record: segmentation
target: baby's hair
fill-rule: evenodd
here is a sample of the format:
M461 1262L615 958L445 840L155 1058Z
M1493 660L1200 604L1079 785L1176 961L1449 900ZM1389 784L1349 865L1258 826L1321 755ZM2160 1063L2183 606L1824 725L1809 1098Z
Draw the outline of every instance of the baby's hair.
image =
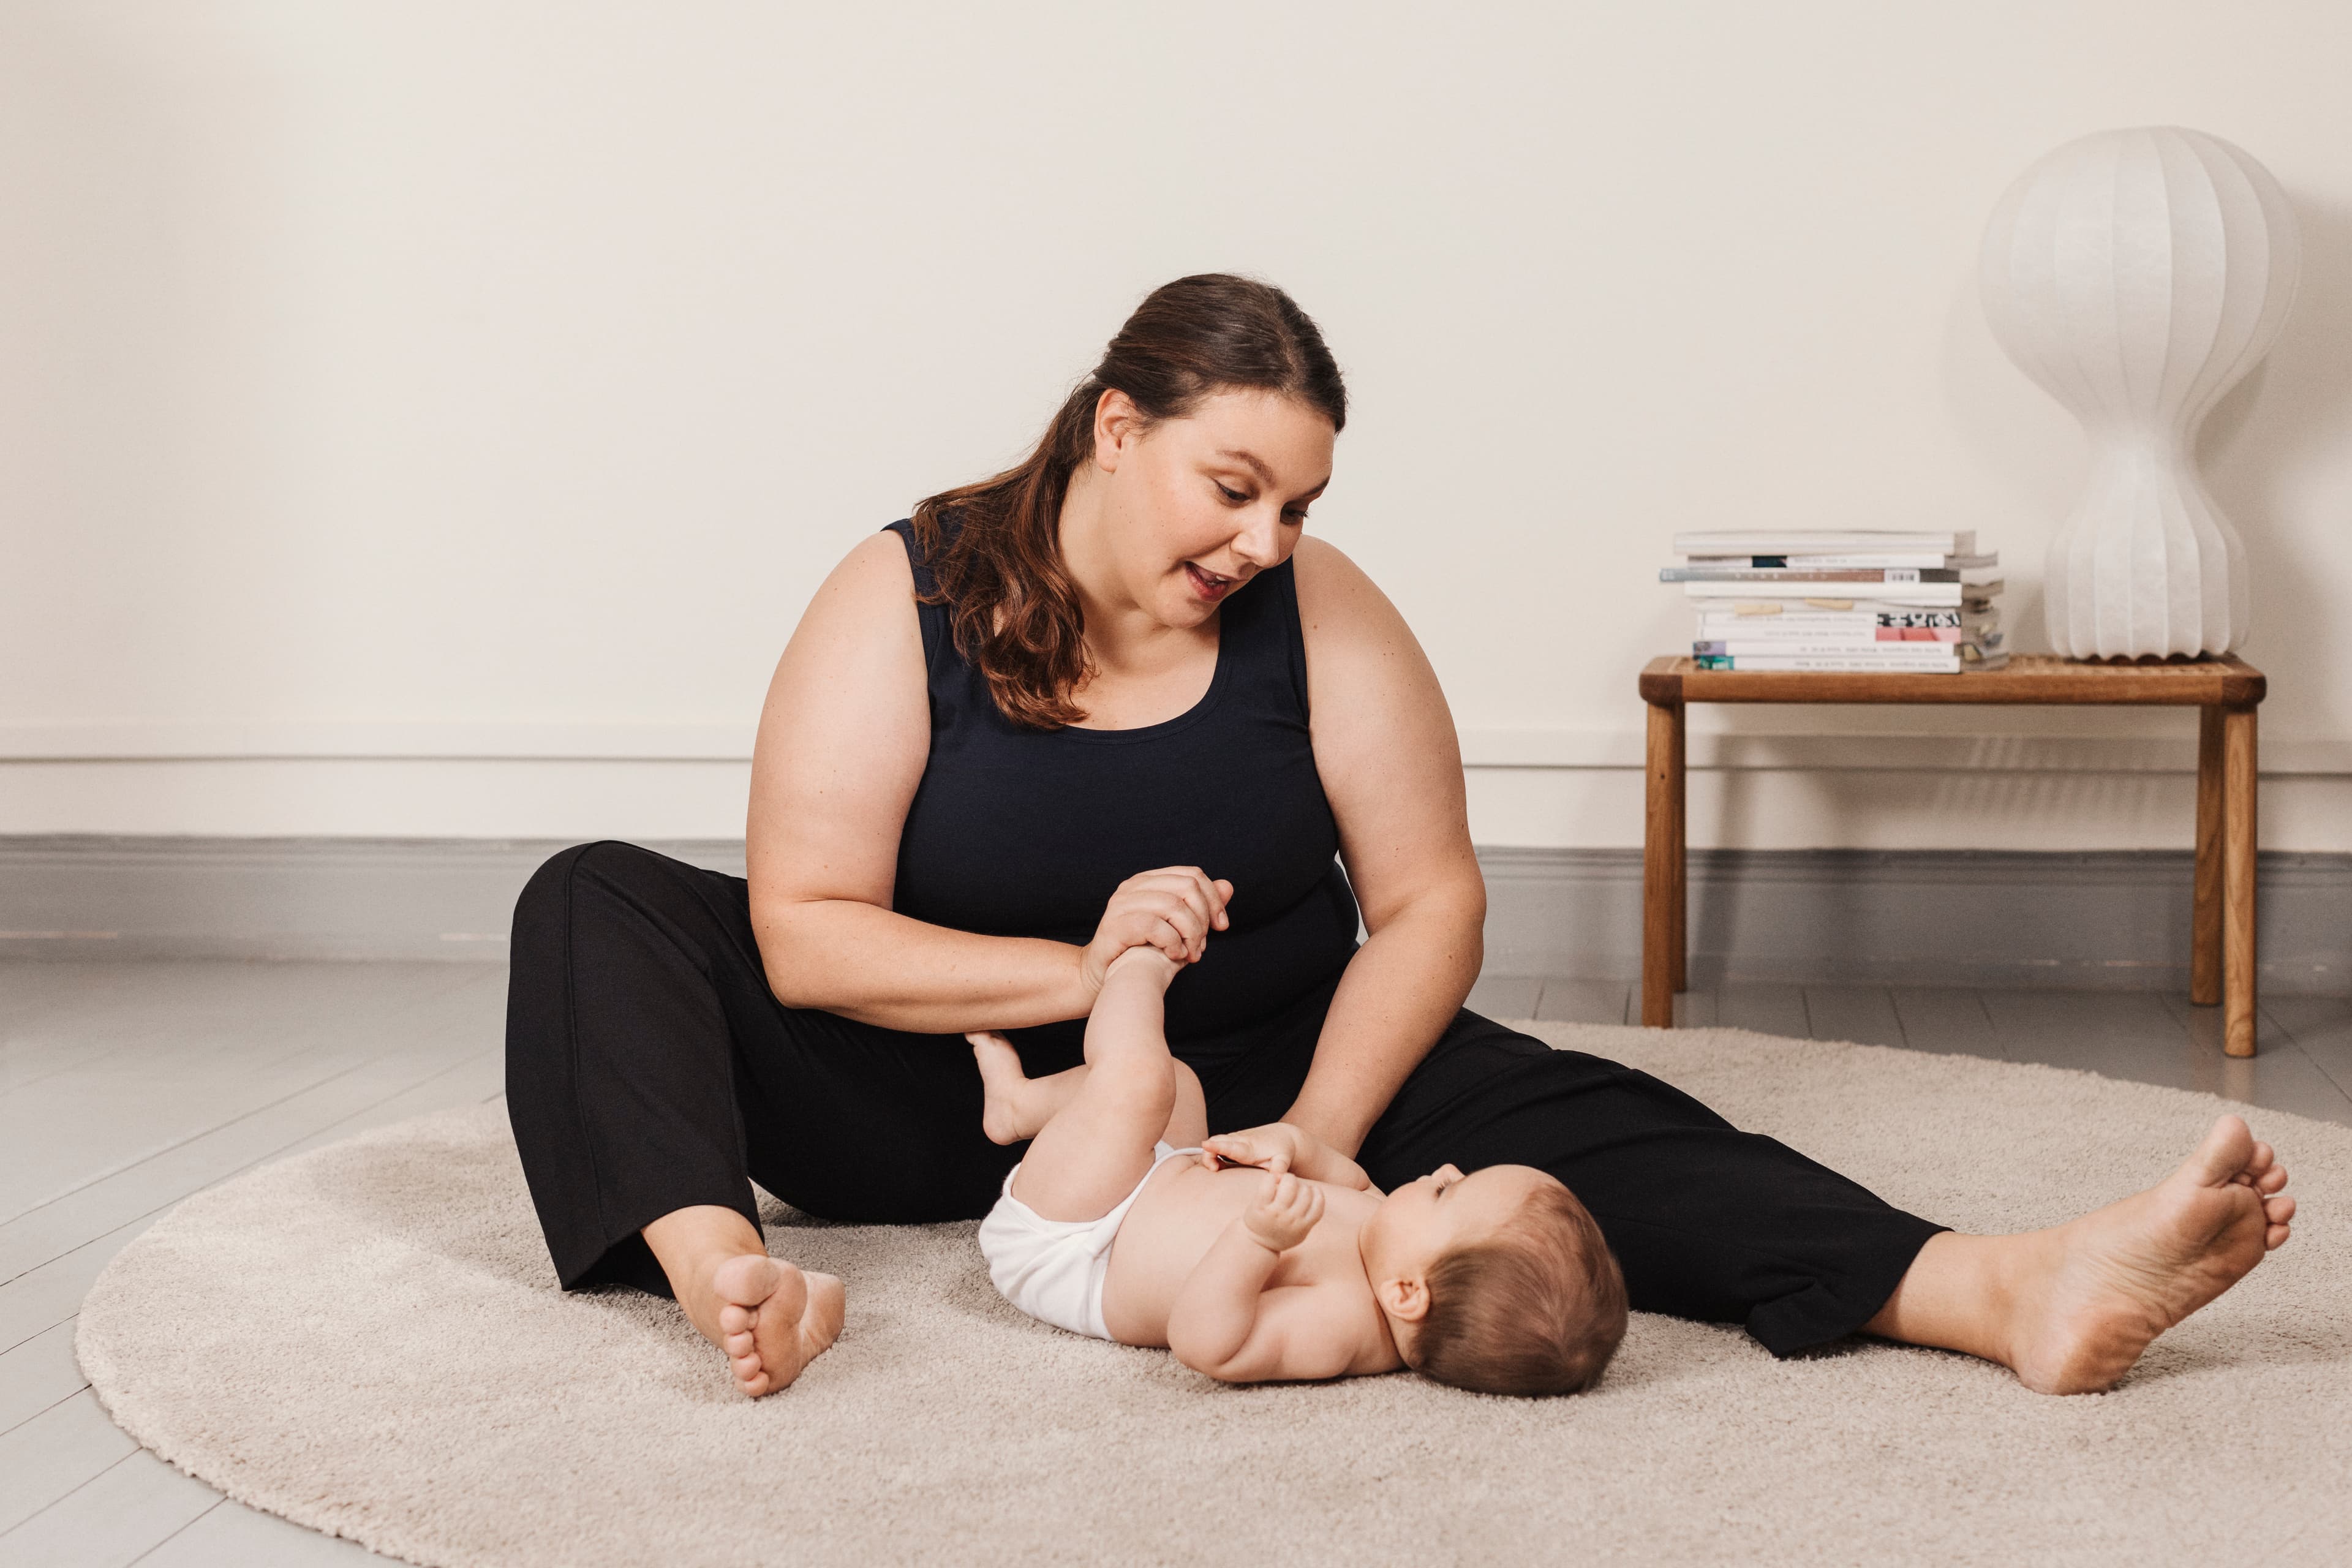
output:
M1410 1361L1415 1371L1438 1382L1475 1392L1527 1396L1580 1393L1595 1384L1624 1336L1629 1305L1622 1271L1591 1214L1568 1188L1555 1182L1538 1187L1500 1232L1441 1257L1427 1276L1428 1308L1412 1341Z

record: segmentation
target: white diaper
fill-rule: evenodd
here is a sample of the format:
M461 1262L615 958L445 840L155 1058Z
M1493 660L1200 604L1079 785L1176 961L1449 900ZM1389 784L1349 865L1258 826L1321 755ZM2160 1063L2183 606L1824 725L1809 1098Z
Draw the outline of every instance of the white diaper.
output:
M1097 1220L1047 1221L1010 1193L1018 1166L1007 1176L999 1200L982 1223L977 1236L993 1283L1012 1304L1036 1319L1068 1331L1110 1340L1101 1308L1110 1248L1124 1218L1153 1172L1168 1160L1199 1153L1199 1149L1175 1150L1163 1142L1156 1144L1153 1165L1123 1200Z

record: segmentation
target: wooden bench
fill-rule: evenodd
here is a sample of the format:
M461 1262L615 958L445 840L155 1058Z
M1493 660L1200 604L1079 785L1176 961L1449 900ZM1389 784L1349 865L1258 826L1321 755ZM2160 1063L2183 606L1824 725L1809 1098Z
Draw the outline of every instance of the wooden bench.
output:
M1688 656L1654 658L1641 673L1638 690L1648 706L1642 1009L1644 1026L1672 1026L1674 994L1685 987L1687 930L1685 857L1685 710L1692 702L2194 706L2200 710L2190 994L2193 1004L2225 1005L2225 1051L2233 1058L2255 1055L2256 963L2255 920L2257 708L2267 691L2264 675L2236 657L2162 663L2083 663L2049 656L2015 656L2000 670L1952 674L1747 671L1699 669Z

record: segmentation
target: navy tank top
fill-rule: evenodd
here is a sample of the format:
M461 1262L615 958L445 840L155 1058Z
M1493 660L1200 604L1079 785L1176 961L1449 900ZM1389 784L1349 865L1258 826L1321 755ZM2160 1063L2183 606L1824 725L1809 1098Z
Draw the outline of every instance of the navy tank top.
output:
M1170 1043L1194 1060L1230 1059L1282 1015L1334 984L1357 946L1358 908L1337 858L1338 831L1316 767L1309 733L1305 652L1292 566L1264 571L1221 604L1218 656L1208 691L1192 710L1161 723L1125 730L1020 730L1002 716L980 671L956 649L945 605L919 604L931 717L928 763L901 831L894 908L915 920L978 933L1088 942L1116 886L1136 872L1192 865L1234 883L1229 931L1211 933L1202 960L1176 977L1167 998ZM903 540L919 592L935 585L908 521L888 525ZM1074 1055L1082 1023L1021 1032Z

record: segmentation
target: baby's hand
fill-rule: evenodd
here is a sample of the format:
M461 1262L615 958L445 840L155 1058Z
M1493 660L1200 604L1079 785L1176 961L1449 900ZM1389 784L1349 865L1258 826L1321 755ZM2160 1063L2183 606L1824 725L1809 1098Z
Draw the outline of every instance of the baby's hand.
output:
M1325 1195L1317 1184L1286 1173L1270 1176L1263 1190L1243 1215L1244 1226L1263 1245L1278 1254L1303 1242L1322 1216L1325 1207Z

